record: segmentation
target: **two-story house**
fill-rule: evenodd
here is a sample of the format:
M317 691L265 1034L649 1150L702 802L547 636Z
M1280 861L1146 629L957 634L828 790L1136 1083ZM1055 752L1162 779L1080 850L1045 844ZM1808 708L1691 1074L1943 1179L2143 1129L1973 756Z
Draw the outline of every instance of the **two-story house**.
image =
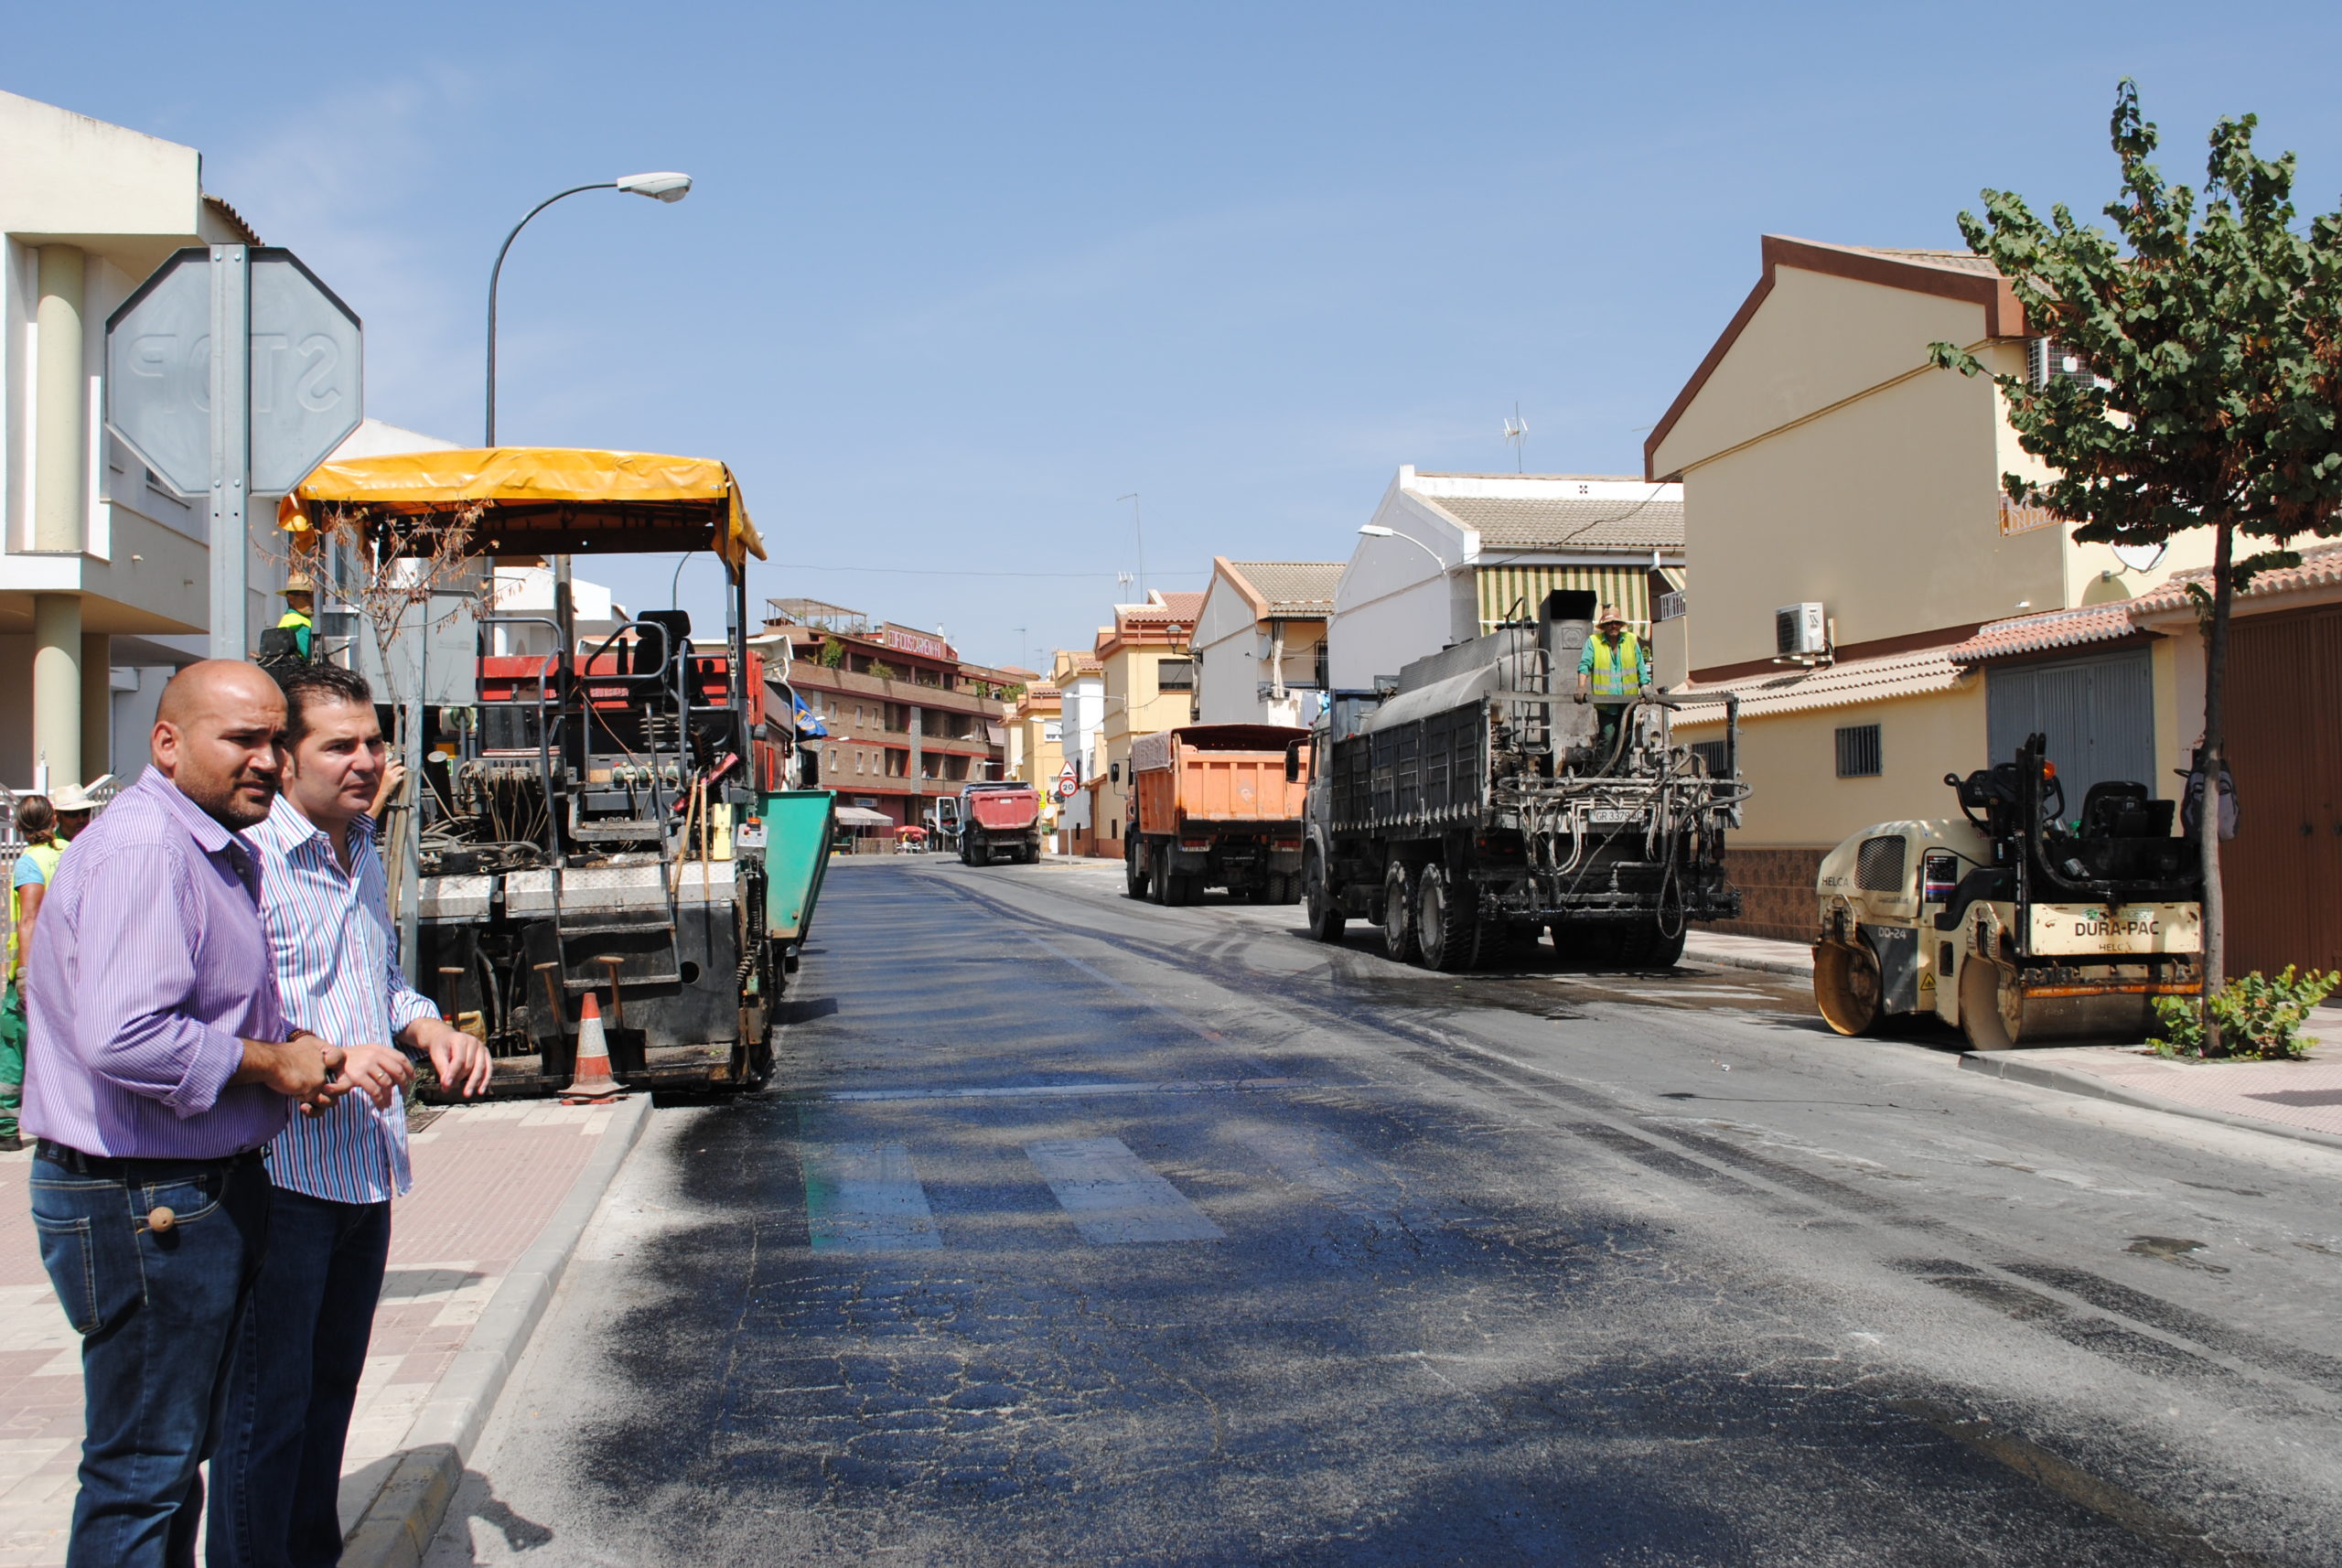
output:
M1212 578L1203 595L1193 639L1197 669L1197 706L1201 722L1305 725L1316 721L1330 681L1327 632L1344 562L1236 562L1215 556Z
M2124 600L2208 559L2208 542L2191 538L2144 554L2074 541L2069 522L2005 498L2001 476L2042 472L2018 445L1994 385L1929 367L1928 344L1951 341L2005 374L2088 374L2028 331L2011 290L1986 260L1961 252L1851 247L1766 236L1758 282L1646 441L1646 477L1681 484L1686 554L1694 575L1682 616L1658 628L1660 678L1694 702L1678 733L1719 746L1723 695L1741 699L1740 766L1755 790L1731 855L1734 879L1748 897L1744 932L1802 940L1811 934L1814 875L1826 850L1868 823L1951 811L1942 777L2006 758L2028 732L2044 730L2074 798L2099 778L2146 779L2162 790L2194 729L2156 707L2154 662L2171 656L2142 637L2100 647L2046 647L1981 665L1963 647L1986 622Z
M1101 714L1093 766L1103 765L1089 783L1091 830L1086 838L1086 853L1117 859L1123 854L1123 826L1131 796L1129 754L1133 739L1195 721L1195 663L1190 640L1203 596L1195 592L1166 594L1155 590L1145 604L1114 606L1114 624L1100 629L1095 650L1101 678Z

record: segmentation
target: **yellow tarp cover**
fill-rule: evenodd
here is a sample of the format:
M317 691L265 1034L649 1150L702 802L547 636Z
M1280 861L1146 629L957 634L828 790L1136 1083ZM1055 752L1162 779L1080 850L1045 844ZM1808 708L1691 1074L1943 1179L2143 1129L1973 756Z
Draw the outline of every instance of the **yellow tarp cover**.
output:
M483 502L489 509L477 526L477 553L561 553L602 543L618 553L706 546L736 570L750 553L762 560L767 554L728 466L714 460L638 453L568 448L500 447L421 452L330 461L317 467L279 506L279 526L291 532L307 532L336 510L379 515L415 515Z

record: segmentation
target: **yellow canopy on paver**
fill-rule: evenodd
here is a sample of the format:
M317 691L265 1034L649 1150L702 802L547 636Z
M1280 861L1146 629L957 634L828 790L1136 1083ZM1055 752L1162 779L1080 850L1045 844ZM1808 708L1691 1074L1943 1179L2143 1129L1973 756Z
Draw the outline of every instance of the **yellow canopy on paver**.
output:
M279 526L296 535L351 519L369 534L400 521L479 508L465 553L484 555L613 554L710 548L736 573L750 554L763 560L767 554L728 466L711 459L590 449L500 447L420 452L330 461L317 467L279 506Z

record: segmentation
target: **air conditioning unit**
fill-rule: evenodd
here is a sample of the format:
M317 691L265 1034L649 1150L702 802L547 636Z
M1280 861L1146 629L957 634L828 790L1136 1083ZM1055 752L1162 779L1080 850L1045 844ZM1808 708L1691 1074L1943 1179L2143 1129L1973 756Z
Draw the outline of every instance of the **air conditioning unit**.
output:
M1818 602L1806 602L1781 607L1776 611L1777 651L1780 657L1817 657L1828 651L1828 627L1824 606Z
M2087 359L2048 338L2032 338L2027 340L2028 383L2036 391L2041 391L2054 381L2072 381L2089 384L2096 379Z

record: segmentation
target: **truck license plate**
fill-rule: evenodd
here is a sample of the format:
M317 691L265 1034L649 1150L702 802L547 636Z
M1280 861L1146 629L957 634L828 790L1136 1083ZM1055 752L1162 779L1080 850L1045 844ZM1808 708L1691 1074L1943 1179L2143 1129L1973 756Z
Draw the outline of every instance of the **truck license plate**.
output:
M1589 812L1589 822L1595 826L1612 826L1631 823L1639 820L1640 813L1631 809L1613 808L1597 808Z

